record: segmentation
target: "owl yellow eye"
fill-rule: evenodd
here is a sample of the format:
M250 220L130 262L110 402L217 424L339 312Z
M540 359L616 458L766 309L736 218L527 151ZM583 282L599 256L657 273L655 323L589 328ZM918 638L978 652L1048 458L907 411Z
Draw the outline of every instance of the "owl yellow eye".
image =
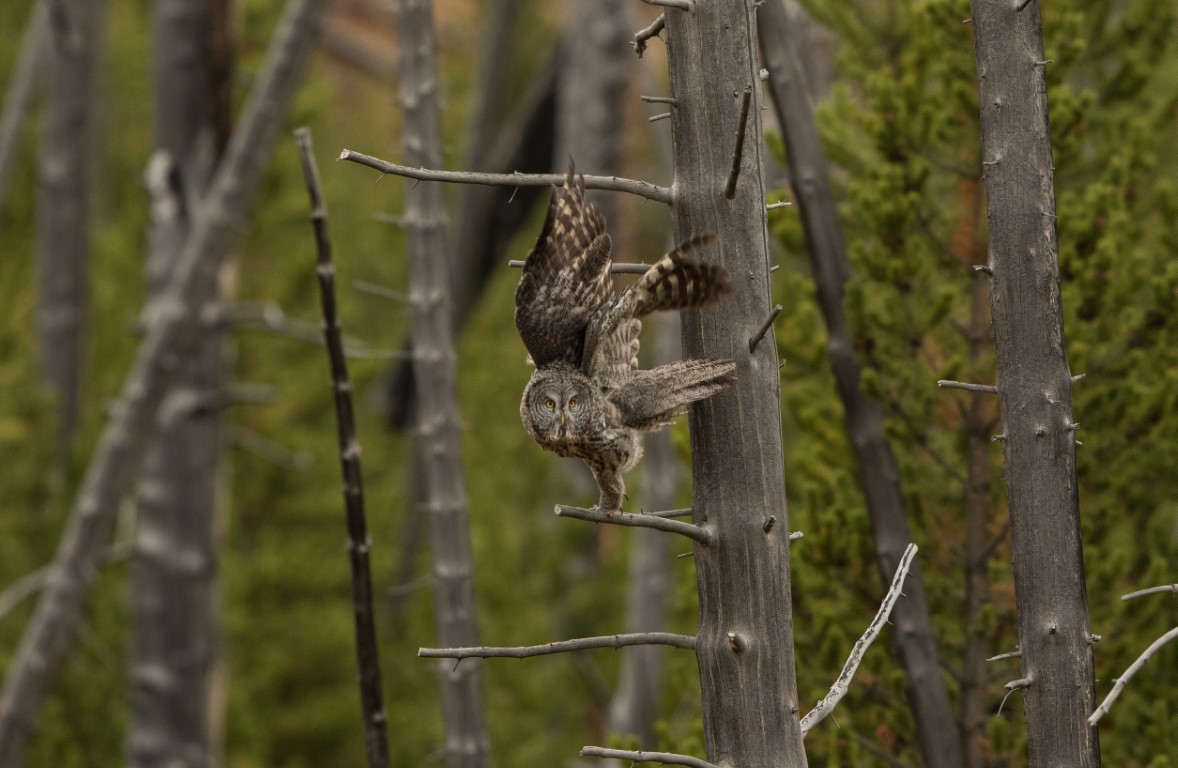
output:
M552 399L547 399L545 402L545 408L550 411L554 410L555 404Z
M575 410L578 404L576 399L574 398L569 400L568 404L569 410Z

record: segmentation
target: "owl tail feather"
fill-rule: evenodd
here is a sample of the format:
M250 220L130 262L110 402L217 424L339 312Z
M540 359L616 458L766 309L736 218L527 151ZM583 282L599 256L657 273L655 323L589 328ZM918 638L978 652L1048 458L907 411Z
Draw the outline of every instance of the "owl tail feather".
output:
M689 258L688 253L716 241L713 234L695 235L683 242L656 262L631 288L637 300L634 315L639 317L653 311L698 307L713 303L732 290L728 272L723 266L705 263Z
M645 430L658 429L686 412L691 403L713 396L736 381L734 360L689 359L668 363L647 371L639 371L628 381L609 395L609 399L619 410L623 423L630 428Z

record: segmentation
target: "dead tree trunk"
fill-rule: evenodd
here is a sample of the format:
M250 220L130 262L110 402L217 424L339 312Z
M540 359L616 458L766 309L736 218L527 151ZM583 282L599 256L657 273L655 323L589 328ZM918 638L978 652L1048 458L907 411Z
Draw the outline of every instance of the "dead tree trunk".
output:
M974 0L971 4L979 81L983 160L988 208L992 315L997 361L997 387L1001 415L1023 677L1006 685L1023 693L1030 766L1067 765L1093 768L1100 765L1098 735L1086 722L1094 706L1093 642L1086 597L1075 470L1075 422L1072 412L1072 380L1064 344L1056 236L1052 157L1048 121L1045 68L1039 3Z
M446 241L446 218L441 184L424 182L406 188L404 222L408 244L413 363L418 398L416 448L423 477L421 502L426 506L433 564L436 621L440 643L456 646L478 645L477 612L474 601L472 556L460 440L460 426L455 381L455 354ZM405 161L416 166L439 167L441 162L440 100L432 2L428 0L397 0L400 100L404 113L402 141ZM481 661L466 664L438 663L441 687L447 768L481 768L490 762L481 681Z
M204 767L220 763L213 695L219 640L216 606L217 564L216 514L228 367L226 341L220 329L212 328L202 334L192 360L162 405L158 436L144 463L131 572L130 599L133 622L130 665L131 715L127 736L128 765ZM157 0L153 5L153 71L156 100L156 150L146 174L152 205L147 271L149 296L162 295L190 229L192 212L203 195L215 166L216 144L213 120L214 81L211 66L214 29L211 4L176 0Z
M6 675L0 706L0 766L19 768L51 684L70 649L84 609L97 580L99 564L115 525L119 505L130 488L156 423L162 401L199 336L198 313L210 297L219 265L231 248L277 133L285 108L296 89L316 38L326 0L292 0L286 9L242 117L206 197L199 207L192 231L175 266L167 293L152 304L146 335L97 446L73 506L52 565L52 573Z
M58 399L59 443L63 451L77 428L84 347L84 328L88 302L89 206L95 95L95 76L105 3L101 0L63 0L52 5L50 16L44 127L39 154L39 191L37 203L37 229L39 270L38 327L42 374Z
M878 570L885 585L892 577L905 548L912 540L897 461L884 431L882 406L860 387L860 371L842 303L845 285L852 274L817 127L794 48L787 10L782 0L768 0L758 11L758 29L774 105L786 145L791 185L801 216L819 302L827 330L827 351L839 394L874 535ZM918 566L913 565L906 581L905 599L898 602L893 617L896 626L895 645L907 677L908 696L915 720L922 757L930 768L962 766L963 752L940 665L928 607Z
M693 406L690 412L694 520L714 532L714 545L695 545L700 614L697 650L708 758L712 763L755 768L766 766L805 766L795 679L788 531L782 455L778 356L771 331L758 345L749 343L770 316L770 295L766 213L762 177L759 67L755 45L755 9L753 0L707 0L665 8L670 84L674 186L673 216L676 240L706 231L718 235L720 262L727 268L737 289L720 307L684 312L682 337L684 356L736 359L738 382L732 388Z

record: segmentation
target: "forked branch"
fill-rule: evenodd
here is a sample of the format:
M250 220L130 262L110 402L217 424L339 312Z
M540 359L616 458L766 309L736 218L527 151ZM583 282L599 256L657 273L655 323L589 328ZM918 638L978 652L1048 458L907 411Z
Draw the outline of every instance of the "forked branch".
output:
M875 617L861 638L857 641L840 674L829 692L801 721L801 729L803 737L819 722L832 712L836 705L846 693L850 683L864 655L887 621L902 591L902 587L913 559L917 551L917 546L911 542L905 550L891 585Z
M662 632L648 632L591 637L555 642L534 646L502 647L434 648L420 648L417 655L422 658L448 658L460 660L467 658L524 658L598 648L618 648L642 645L662 645L694 650L697 639L693 636Z
M410 167L389 162L375 157L344 149L338 158L376 169L383 173L421 180L493 186L520 187L529 186L558 186L564 183L565 177L559 174L532 174L514 173L508 174L447 171ZM584 176L585 189L625 192L668 205L673 201L671 188L657 186L646 182L611 176Z

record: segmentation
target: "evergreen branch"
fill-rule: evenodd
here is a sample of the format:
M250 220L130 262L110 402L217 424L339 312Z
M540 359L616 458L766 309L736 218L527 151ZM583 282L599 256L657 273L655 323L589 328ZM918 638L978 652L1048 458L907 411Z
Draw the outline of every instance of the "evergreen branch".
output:
M317 274L323 318L323 332L331 373L335 409L350 562L358 678L368 763L373 768L383 768L389 765L388 741L373 609L370 562L371 545L366 525L359 445L352 401L352 385L349 378L335 294L335 269L319 172L313 156L310 129L300 128L295 133L303 173L310 199L310 217L315 237L317 256Z
M645 632L581 638L564 641L558 641L535 646L496 647L436 648L419 648L418 656L422 658L450 658L458 660L469 658L523 658L597 648L618 648L642 645L663 645L693 650L696 646L696 638L692 636L662 632Z
M672 753L623 750L606 748L594 746L584 746L579 753L581 757L598 757L639 762L656 762L666 764L688 766L692 768L718 768L718 766L702 759L687 755Z
M597 509L588 509L562 505L557 505L555 509L557 516L569 517L591 522L636 527L645 527L680 534L706 545L712 545L715 537L710 530L696 525L654 515L638 514L620 514L609 515Z
M901 594L903 584L912 561L917 551L917 546L911 542L907 547L901 559L891 585L876 615L861 638L857 641L840 674L829 692L801 721L801 729L803 737L819 722L830 714L847 691L850 683L865 653L881 630L891 614L892 610Z
M560 174L482 173L447 171L404 166L350 150L343 149L338 159L351 161L377 170L383 173L421 180L494 186L522 187L527 186L558 186L564 183L566 177ZM645 182L613 176L584 176L585 189L625 192L668 205L673 202L672 190Z
M1127 684L1153 655L1164 645L1178 638L1178 627L1175 627L1164 634L1155 641L1128 667L1123 675L1116 680L1113 688L1088 719L1088 726L1095 726L1108 712L1111 706L1119 696Z

